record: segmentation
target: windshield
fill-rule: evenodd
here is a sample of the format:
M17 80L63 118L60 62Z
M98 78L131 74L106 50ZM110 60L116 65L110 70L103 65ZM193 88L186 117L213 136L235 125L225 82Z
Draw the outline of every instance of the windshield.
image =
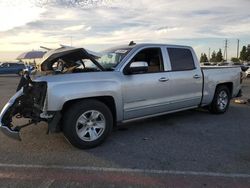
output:
M118 65L131 49L132 48L124 48L122 49L115 49L109 50L102 52L102 56L99 58L97 60L102 67L107 70L112 70Z

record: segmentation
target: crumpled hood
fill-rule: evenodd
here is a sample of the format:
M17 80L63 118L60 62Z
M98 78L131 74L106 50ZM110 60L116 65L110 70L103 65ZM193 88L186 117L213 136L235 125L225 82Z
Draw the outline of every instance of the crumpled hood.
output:
M96 56L97 55L90 54L83 48L66 47L62 47L57 49L48 51L43 57L40 65L41 67L41 71L47 71L52 70L52 66L54 62L56 62L58 59L63 58L69 65L67 66L74 66L76 60L83 59L87 58L92 60L94 64L95 64L102 70L103 70L102 66L94 59Z

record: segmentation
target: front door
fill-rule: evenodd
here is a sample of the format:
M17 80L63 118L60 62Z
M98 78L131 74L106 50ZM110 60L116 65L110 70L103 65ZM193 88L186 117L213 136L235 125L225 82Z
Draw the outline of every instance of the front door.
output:
M148 71L143 73L128 75L124 75L123 95L124 109L124 120L132 119L164 112L168 110L168 97L170 93L169 76L169 72L164 72L164 65L161 48L147 48L138 52L132 59L128 65L133 62L139 61L143 61L148 63Z

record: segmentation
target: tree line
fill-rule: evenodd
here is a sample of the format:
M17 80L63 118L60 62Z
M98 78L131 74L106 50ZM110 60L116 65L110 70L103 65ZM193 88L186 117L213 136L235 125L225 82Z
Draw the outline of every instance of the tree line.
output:
M220 62L224 62L225 60L222 54L222 50L220 48L218 52L214 51L212 53L210 59L209 58L206 53L201 53L200 62L214 62L216 63ZM240 52L240 56L239 58L235 57L232 57L231 60L233 62L250 62L250 45L246 46L243 46L241 51Z

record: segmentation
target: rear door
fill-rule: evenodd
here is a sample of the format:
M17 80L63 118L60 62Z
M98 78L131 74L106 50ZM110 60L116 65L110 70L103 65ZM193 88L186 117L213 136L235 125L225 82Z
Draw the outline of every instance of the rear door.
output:
M172 110L175 110L183 108L197 107L200 103L202 95L202 74L200 68L195 65L195 61L194 57L196 57L192 49L187 48L177 47L165 47L165 51L171 66L171 70L169 73L169 81L171 92L171 106Z

